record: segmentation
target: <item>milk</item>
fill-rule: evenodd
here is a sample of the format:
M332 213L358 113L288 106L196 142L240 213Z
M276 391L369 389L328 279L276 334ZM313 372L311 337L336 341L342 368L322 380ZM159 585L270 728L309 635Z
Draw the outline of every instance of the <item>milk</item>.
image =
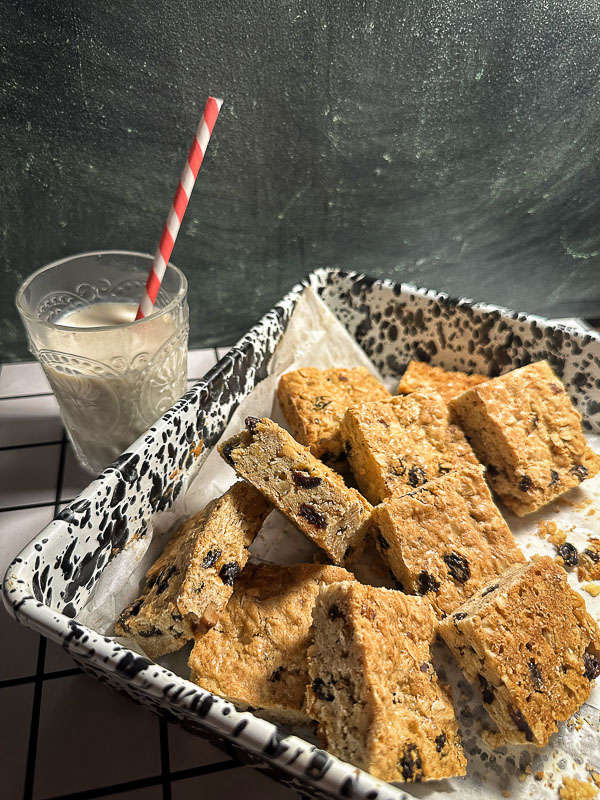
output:
M66 427L82 463L95 473L104 469L149 427L185 392L187 365L187 307L152 315L133 325L138 304L107 302L88 305L65 314L55 321L56 328L46 332L45 348L37 353L59 402Z
M58 320L58 324L74 327L95 327L119 325L134 322L137 311L137 305L133 303L115 303L108 302L94 304L68 313Z

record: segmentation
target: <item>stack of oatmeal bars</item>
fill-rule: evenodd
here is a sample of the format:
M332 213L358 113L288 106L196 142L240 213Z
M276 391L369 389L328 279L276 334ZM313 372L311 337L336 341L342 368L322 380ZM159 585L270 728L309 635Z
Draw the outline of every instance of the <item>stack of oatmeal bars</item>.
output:
M437 675L431 647L438 634L447 642L466 678L480 690L482 702L506 742L544 746L554 731L588 698L592 681L600 674L600 629L586 610L583 598L569 587L564 567L548 556L525 560L496 501L521 517L538 509L600 470L600 457L589 448L565 388L546 362L537 362L491 379L411 361L393 397L365 368L331 369L303 368L282 376L276 393L291 433L267 418L247 417L244 430L220 445L219 452L240 480L179 528L148 573L141 596L122 611L114 632L132 639L154 659L191 643L191 679L213 693L284 725L316 723L323 748L384 780L417 782L463 775L467 770L450 688ZM320 548L314 564L256 563L248 551L267 516L275 508Z

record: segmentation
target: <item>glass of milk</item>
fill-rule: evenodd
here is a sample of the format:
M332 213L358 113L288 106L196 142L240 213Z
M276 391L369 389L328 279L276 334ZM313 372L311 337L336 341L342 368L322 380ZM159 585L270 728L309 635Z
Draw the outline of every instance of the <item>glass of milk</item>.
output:
M64 423L81 463L94 474L101 472L159 418L186 390L188 332L187 279L176 266L168 265L152 315L135 322L135 316L152 260L149 254L119 251L102 251L81 254L54 262L31 275L18 290L16 303L28 333L30 349L42 365L59 403Z

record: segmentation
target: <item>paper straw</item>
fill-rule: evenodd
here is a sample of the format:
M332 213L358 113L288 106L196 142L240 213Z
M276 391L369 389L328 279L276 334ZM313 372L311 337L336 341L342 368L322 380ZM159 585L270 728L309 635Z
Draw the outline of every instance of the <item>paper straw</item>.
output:
M223 101L219 99L209 96L176 191L171 208L158 245L136 316L136 321L151 314L189 201L213 128Z

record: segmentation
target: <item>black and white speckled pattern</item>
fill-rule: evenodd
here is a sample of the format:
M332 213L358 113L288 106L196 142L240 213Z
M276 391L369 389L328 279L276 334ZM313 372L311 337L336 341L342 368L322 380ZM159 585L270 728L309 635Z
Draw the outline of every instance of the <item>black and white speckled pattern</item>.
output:
M104 567L133 536L145 536L148 521L155 512L166 509L185 488L190 471L216 442L236 406L266 374L267 364L304 286L298 285L239 342L210 372L48 526L11 564L3 587L5 603L17 620L63 645L84 669L158 712L209 738L244 760L275 772L279 780L315 797L396 798L408 795L331 757L295 736L283 736L272 724L236 710L227 703L78 623L74 618L85 603ZM313 286L386 375L400 375L411 358L493 375L546 357L561 376L584 417L585 427L600 432L600 337L552 325L539 318L451 298L443 294L336 270L317 270L305 282Z
M585 428L600 432L600 336L557 325L551 325L542 318L464 299L453 298L443 293L333 270L325 276L321 296L359 342L384 375L401 374L411 358L450 368L494 376L545 358L563 381L584 419Z

